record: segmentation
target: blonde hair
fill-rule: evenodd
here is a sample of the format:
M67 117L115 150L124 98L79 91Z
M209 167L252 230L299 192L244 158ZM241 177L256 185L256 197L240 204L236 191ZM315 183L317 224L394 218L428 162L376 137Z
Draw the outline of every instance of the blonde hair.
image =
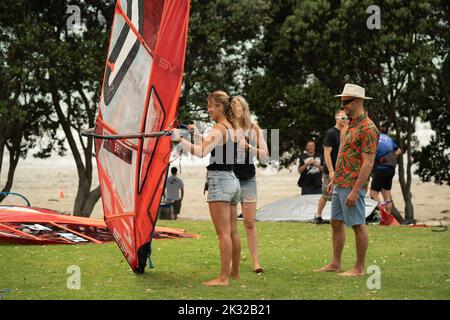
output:
M234 129L235 125L233 111L231 107L231 97L225 92L220 90L216 90L218 91L211 92L208 96L207 100L209 105L209 103L216 105L221 105L223 108L223 112L228 121L230 122Z
M238 95L238 96L233 97L231 101L231 107L233 111L233 121L236 127L241 127L244 131L249 130L252 124L250 110L248 104L244 97ZM241 119L237 119L235 115L235 110L238 105L240 105L242 109L243 113L243 117Z

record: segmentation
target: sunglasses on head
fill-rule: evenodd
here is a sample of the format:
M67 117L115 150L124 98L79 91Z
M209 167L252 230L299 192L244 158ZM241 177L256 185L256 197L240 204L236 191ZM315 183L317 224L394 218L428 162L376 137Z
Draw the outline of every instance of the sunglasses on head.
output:
M344 106L348 104L357 99L358 98L354 98L352 99L341 101L341 106Z

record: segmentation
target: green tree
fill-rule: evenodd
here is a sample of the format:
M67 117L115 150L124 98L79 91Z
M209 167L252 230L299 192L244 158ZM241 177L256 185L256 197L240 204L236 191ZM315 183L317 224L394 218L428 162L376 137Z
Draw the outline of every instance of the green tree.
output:
M369 14L365 11L372 3L368 1L347 1L343 2L319 0L315 1L272 1L273 22L268 26L263 40L254 50L254 61L261 61L263 72L255 74L247 89L263 127L281 127L281 151L286 153L283 164L287 165L294 161L304 142L312 136L320 137L327 127L332 125L332 115L338 104L333 95L341 91L345 82L358 83L365 87L369 95L374 97L374 101L367 104L369 113L383 132L394 135L407 157L399 159L399 178L405 203L405 216L412 222L414 214L411 193L413 152L417 145L414 135L415 127L425 97L423 93L425 75L436 56L436 46L427 33L438 21L437 9L431 5L432 1L384 1L379 4L381 11L381 30L370 30L365 26Z
M21 0L13 6L4 4L2 12L2 24L10 25L14 32L11 37L24 43L19 55L14 56L9 65L25 75L32 75L33 83L33 91L28 93L22 86L18 89L21 94L29 94L32 98L46 105L46 117L40 119L39 124L42 128L55 128L59 127L63 130L77 167L78 179L78 189L73 210L75 215L89 216L100 195L100 186L92 187L93 165L92 167L93 138L85 139L80 136L81 129L94 126L96 112L109 36L106 31L111 24L114 10L114 1L41 1ZM69 5L76 5L80 9L81 23L75 31L68 28L68 19L71 14L68 10ZM50 145L40 155L49 155L52 149ZM15 78L11 82L13 86L20 85L21 81ZM32 67L27 68L26 61L31 63ZM7 48L8 54L13 52L11 48ZM35 138L40 135L35 132Z
M56 136L57 126L45 120L50 116L50 107L36 89L37 76L39 67L32 55L28 55L32 42L33 36L32 31L35 26L34 21L28 17L26 11L23 15L14 15L6 3L0 3L1 16L0 23L0 135L0 173L5 167L3 161L5 149L9 154L9 159L6 177L6 181L0 185L0 191L5 192L12 191L15 171L20 158L24 158L29 154L29 150L39 146L33 156L44 158L50 156L52 150L55 150L61 154L65 151L63 141Z
M233 94L238 94L242 92L247 73L246 57L253 41L261 35L261 26L268 18L268 2L264 0L250 0L244 1L222 0L213 1L201 0L191 0L191 6L185 67L185 71L182 94L180 100L179 118L181 122L192 120L206 120L206 98L209 92L220 89L225 90Z
M36 54L41 60L41 69L43 73L40 84L40 89L51 101L57 122L63 130L76 164L78 176L78 188L73 211L73 215L89 216L101 195L100 186L93 187L93 139L81 137L81 129L94 126L101 85L105 59L107 52L109 35L106 31L112 23L114 1L99 2L71 1L54 1L39 3L33 2L33 6L40 15L41 26L39 31L40 41L36 49ZM70 14L67 10L68 6L75 4L80 8L81 18L81 23L75 31L68 28L67 22Z
M415 172L425 181L433 181L439 184L445 183L450 186L450 124L450 59L449 55L450 41L449 19L450 11L450 3L447 1L433 1L431 4L433 8L435 24L429 28L427 34L429 38L434 44L436 48L434 58L431 62L427 71L423 75L423 95L426 99L422 100L420 116L425 121L429 121L435 133L429 144L425 146L413 153L414 161L418 166Z

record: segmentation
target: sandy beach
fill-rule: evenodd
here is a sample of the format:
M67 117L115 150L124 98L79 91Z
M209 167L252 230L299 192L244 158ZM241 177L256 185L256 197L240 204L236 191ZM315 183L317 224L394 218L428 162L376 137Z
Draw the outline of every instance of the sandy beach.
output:
M76 193L78 181L75 164L70 156L64 157L53 157L49 159L40 159L28 158L19 162L16 172L14 186L12 191L20 193L26 196L33 206L54 209L71 213ZM423 183L418 178L414 178L412 185L413 200L415 212L415 219L420 223L425 223L434 225L445 224L450 224L450 187L437 185L433 183ZM203 192L206 171L204 161L189 162L185 159L182 163L180 176L183 180L185 185L185 197L183 201L180 218L187 219L210 219L206 198ZM258 209L274 201L288 197L300 194L300 189L296 186L298 175L294 166L290 170L284 169L280 171L273 169L264 170L257 168L258 197ZM397 207L403 215L404 209L404 203L397 177L393 186L393 197ZM101 200L96 206L91 216L95 218L103 218ZM5 169L2 173L0 184L4 184L6 174ZM95 187L97 184L97 174L95 169ZM172 164L179 167L179 161Z

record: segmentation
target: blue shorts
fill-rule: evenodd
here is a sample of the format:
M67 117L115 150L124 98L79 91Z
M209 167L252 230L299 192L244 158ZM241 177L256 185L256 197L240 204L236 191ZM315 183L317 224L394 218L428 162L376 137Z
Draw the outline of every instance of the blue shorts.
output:
M239 181L236 177L233 171L228 171L208 170L207 175L208 189L207 202L229 202L234 205L237 205L240 199L240 186Z
M239 180L240 184L241 193L240 198L240 202L249 202L253 203L257 201L257 193L256 178L255 176L247 180Z
M331 219L336 220L343 221L347 227L351 227L357 225L365 224L366 221L365 216L365 190L360 190L358 199L353 207L349 207L345 204L348 194L351 192L352 188L341 188L334 186L332 194L331 207L332 205L331 214Z

